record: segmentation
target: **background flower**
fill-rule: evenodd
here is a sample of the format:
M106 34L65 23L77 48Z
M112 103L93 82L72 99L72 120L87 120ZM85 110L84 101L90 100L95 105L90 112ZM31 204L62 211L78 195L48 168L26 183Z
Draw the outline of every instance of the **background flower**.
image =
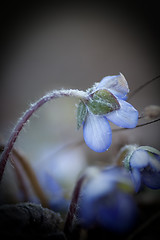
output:
M91 180L84 186L79 203L79 213L80 221L85 227L90 228L95 227L95 226L104 228L113 231L118 232L122 232L126 231L132 227L135 220L136 215L137 211L135 204L131 195L132 190L133 190L131 182L128 174L123 169L117 168L109 168L99 173L96 177Z
M128 169L131 174L132 181L134 182L135 188L137 192L140 189L141 185L145 185L150 188L155 189L159 189L160 187L160 153L157 149L147 146L142 146L140 147L133 145L130 146L125 146L127 147L123 148L125 152L126 149L130 150L126 152L126 155L124 159L124 166Z
M66 149L61 145L54 149L50 149L46 150L42 158L34 165L34 169L36 173L40 183L48 199L50 207L55 211L63 212L67 210L70 200L71 195L76 181L79 175L86 167L87 163L85 154L82 150L81 146L76 147L73 149Z

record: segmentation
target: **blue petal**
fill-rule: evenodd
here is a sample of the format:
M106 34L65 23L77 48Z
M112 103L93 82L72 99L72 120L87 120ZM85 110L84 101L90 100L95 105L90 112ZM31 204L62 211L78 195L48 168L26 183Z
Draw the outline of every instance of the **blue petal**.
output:
M131 175L131 179L134 185L136 193L137 192L138 192L140 188L141 184L141 176L139 170L138 172L138 168L137 170L136 168L132 170Z
M146 168L141 174L142 176L142 180L144 184L150 188L155 189L159 189L160 187L160 172L155 172L150 170L150 172L148 169L148 172Z
M115 232L124 232L130 229L133 225L135 221L137 211L136 206L131 196L128 195L118 191L117 191L113 193L112 194L112 198L108 196L105 197L96 208L98 208L97 219L100 225Z
M130 159L130 164L131 168L140 168L138 169L146 167L149 163L149 154L144 150L135 150Z
M90 181L88 185L84 188L86 193L87 193L87 197L88 199L90 198L96 200L96 199L102 197L104 193L106 194L112 191L115 184L110 175L109 177L108 174L98 174L95 178Z
M88 113L88 115L84 124L83 131L84 139L87 145L93 150L97 152L103 152L107 150L110 146L112 141L112 134L110 125L106 118L102 116L91 114L93 113Z
M111 88L106 89L109 91L116 97L123 100L127 100L128 96L125 94L121 94L117 91Z
M149 163L152 168L156 171L159 171L160 173L160 162L158 156L155 154L151 154L150 152L149 157Z
M80 198L79 202L79 206L80 206L78 210L79 211L78 214L80 220L82 225L86 226L84 227L89 227L93 225L95 221L96 215L95 199L89 198L88 198L85 193L82 198Z
M62 189L59 184L55 181L54 177L52 176L47 172L44 173L45 177L45 183L44 187L46 191L48 194L49 195L53 197L54 195L54 197L57 196L62 197Z
M119 75L111 76L104 77L100 82L98 86L98 89L104 89L104 88L110 91L117 97L122 99L126 99L126 96L129 91L128 85L126 80L124 76L120 73Z
M118 126L126 128L132 128L136 127L138 120L138 112L132 105L125 101L120 99L118 99L120 105L120 109L114 111L105 115L108 120L109 120Z

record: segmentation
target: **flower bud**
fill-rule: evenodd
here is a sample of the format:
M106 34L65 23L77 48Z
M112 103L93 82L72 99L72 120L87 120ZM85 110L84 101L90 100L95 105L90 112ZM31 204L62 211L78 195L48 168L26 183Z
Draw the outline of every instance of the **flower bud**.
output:
M148 118L149 119L154 119L158 117L160 117L160 106L154 105L150 105L146 107L145 106L144 112L144 116Z

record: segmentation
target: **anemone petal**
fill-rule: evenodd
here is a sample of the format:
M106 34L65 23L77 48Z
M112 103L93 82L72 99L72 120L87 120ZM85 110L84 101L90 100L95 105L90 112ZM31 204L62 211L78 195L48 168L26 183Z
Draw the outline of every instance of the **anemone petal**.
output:
M155 154L149 154L149 163L150 165L155 171L160 172L160 163L159 156L158 156Z
M141 173L142 177L142 180L145 185L150 188L155 189L159 189L160 187L160 172L155 172L150 170L150 171L146 169L147 170L145 170Z
M141 184L141 176L139 170L138 172L138 168L137 170L136 168L132 170L131 177L132 180L135 188L135 191L138 192L140 188Z
M98 86L98 89L106 89L110 91L117 97L123 99L125 98L126 100L126 96L129 91L129 88L126 80L124 76L120 73L119 75L111 76L107 76L103 78L100 82Z
M109 123L105 117L100 115L95 115L91 113L88 113L86 120L84 124L83 131L84 139L87 145L93 150L97 152L103 152L107 150L110 146L112 141L112 132Z
M138 120L138 112L132 105L125 101L120 99L118 99L120 105L120 109L114 111L105 115L108 120L109 120L118 126L126 128L132 128L136 127Z
M149 156L147 152L143 150L135 150L130 159L130 164L131 168L140 168L138 169L145 168L149 163Z

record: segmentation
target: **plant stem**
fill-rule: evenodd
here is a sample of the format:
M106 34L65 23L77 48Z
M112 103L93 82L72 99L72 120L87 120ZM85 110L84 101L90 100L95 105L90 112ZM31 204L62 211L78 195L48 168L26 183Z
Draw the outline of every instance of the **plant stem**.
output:
M12 152L13 154L13 158L14 156L13 162L16 162L18 159L18 161L22 167L24 172L25 172L28 178L35 193L39 199L43 207L48 207L49 205L48 206L48 201L42 188L41 189L41 185L39 183L35 173L25 157L20 154L17 150L13 148Z
M88 99L88 95L86 92L77 90L71 90L73 89L67 90L63 90L56 90L49 93L41 98L36 102L35 103L30 105L30 107L23 115L18 121L10 136L10 137L5 147L0 159L0 181L1 181L7 160L10 154L16 140L20 132L25 124L35 111L41 107L42 105L51 100L54 99L61 97L68 96L76 97L80 99Z
M73 226L73 222L76 214L77 206L78 201L81 189L86 176L84 173L79 179L76 184L73 192L71 201L70 205L66 219L64 227L64 232L66 235L67 237L70 233L71 234Z
M155 224L153 223L158 220L160 217L160 212L158 212L156 213L148 219L141 225L136 229L135 230L133 233L131 233L127 239L127 240L140 239L138 236L141 232L150 227L151 224Z
M159 78L160 78L160 75L159 75L154 78L146 82L140 86L136 89L131 92L128 97L128 100L132 98L134 96L141 90L145 87Z
M137 128L145 126L156 122L160 121L160 118L157 119L153 120L152 120L145 123L140 124L135 127L134 129ZM127 130L132 130L129 128L115 128L117 129L113 129L112 132L116 132L120 131L124 130L122 131ZM132 129L133 129L133 128L132 127Z
M21 193L23 193L23 201L22 199L20 200L25 202L29 201L30 198L29 197L30 195L27 187L26 180L24 176L24 172L20 164L16 158L16 156L15 158L12 154L11 159L11 161L15 171L18 182L18 185ZM19 199L18 197L17 202Z

